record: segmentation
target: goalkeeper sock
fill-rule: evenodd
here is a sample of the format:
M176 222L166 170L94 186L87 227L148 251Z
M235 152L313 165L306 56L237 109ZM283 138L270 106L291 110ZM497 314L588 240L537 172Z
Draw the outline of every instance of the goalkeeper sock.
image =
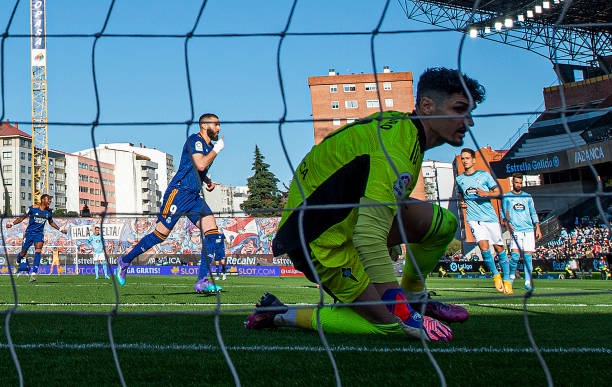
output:
M492 255L489 249L486 251L482 251L482 256L485 263L494 276L498 274L499 274Z
M160 233L155 229L152 233L148 234L140 240L137 244L131 251L124 255L122 259L124 263L130 263L137 257L148 250L152 247L160 243L165 240L167 236Z
M322 329L326 333L359 334L398 334L403 335L405 334L399 323L385 324L372 324L348 306L323 306L318 313ZM274 320L275 326L280 326L297 327L310 330L317 330L317 310L309 308L290 308L285 314L277 314Z

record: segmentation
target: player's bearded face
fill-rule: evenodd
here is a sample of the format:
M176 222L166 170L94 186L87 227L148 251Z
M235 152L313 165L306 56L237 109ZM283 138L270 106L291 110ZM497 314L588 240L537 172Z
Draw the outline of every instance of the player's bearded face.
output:
M219 133L214 130L215 129L210 127L212 126L207 126L207 132L206 130L207 135L211 140L216 141L218 140L219 134Z

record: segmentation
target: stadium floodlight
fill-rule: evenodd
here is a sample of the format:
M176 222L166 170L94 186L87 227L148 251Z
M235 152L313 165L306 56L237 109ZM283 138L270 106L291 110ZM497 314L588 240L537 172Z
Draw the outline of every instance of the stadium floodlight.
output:
M527 16L528 18L532 18L534 17L534 13L533 10L527 10Z
M540 5L536 5L535 8L535 13L540 14L542 13L542 6Z
M478 30L475 28L471 28L469 31L469 36L472 38L476 38L478 35Z
M554 4L558 4L561 2L558 0L554 0L553 2Z
M491 33L491 28L488 26L486 26L484 30L484 31L486 34Z
M504 26L507 28L512 28L513 26L513 19L509 18L506 18L504 21Z
M550 9L550 1L543 1L542 6L545 9Z
M494 23L494 27L496 31L500 31L502 28L502 23L498 21Z
M517 14L517 19L519 22L523 22L525 20L525 16L523 14L519 14L518 16Z

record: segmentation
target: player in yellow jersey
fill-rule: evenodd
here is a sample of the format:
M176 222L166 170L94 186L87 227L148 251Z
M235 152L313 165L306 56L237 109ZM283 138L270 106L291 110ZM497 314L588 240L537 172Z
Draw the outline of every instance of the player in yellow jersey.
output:
M474 124L470 113L484 98L485 90L478 82L454 70L443 68L431 68L422 73L417 86L416 107L414 113L380 112L334 131L308 153L298 167L291 185L287 203L273 245L274 255L287 254L294 264L310 280L321 284L326 292L341 303L359 303L348 307L323 308L318 312L324 332L392 334L397 333L427 340L446 341L452 339L452 332L448 326L413 309L405 296L423 295L425 289L423 279L434 267L454 236L458 222L451 212L432 203L410 200L409 196L417 181L425 151L446 143L460 147L468 128ZM260 300L254 313L247 318L246 327L252 329L281 326L291 326L313 329L317 328L317 314L314 309L298 309L285 306L272 294L266 293ZM387 247L407 242L409 249L400 287L397 281ZM416 260L416 266L412 264L411 254Z

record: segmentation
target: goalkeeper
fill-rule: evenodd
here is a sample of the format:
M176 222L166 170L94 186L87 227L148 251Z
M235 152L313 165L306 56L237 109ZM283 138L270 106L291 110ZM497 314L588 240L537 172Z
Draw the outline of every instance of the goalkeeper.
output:
M478 82L454 70L443 68L432 68L425 71L418 80L415 112L408 114L390 111L375 114L363 120L346 125L330 134L307 154L296 170L285 208L291 210L283 213L273 245L274 255L287 254L296 268L304 273L309 280L321 283L326 292L341 303L361 303L350 307L325 307L320 310L320 322L325 332L348 333L406 334L412 337L444 342L453 338L450 328L437 320L420 314L407 303L417 296L423 301L425 288L419 272L425 277L434 267L455 235L458 221L451 212L434 204L410 199L410 195L417 181L425 151L445 143L461 147L469 126L474 125L470 112L484 99L485 89ZM316 309L296 309L287 307L269 292L260 299L253 314L248 317L245 326L251 329L281 326L290 326L312 329L317 327ZM397 281L387 247L407 242L409 247L400 287ZM418 268L413 265L411 255L416 261Z

